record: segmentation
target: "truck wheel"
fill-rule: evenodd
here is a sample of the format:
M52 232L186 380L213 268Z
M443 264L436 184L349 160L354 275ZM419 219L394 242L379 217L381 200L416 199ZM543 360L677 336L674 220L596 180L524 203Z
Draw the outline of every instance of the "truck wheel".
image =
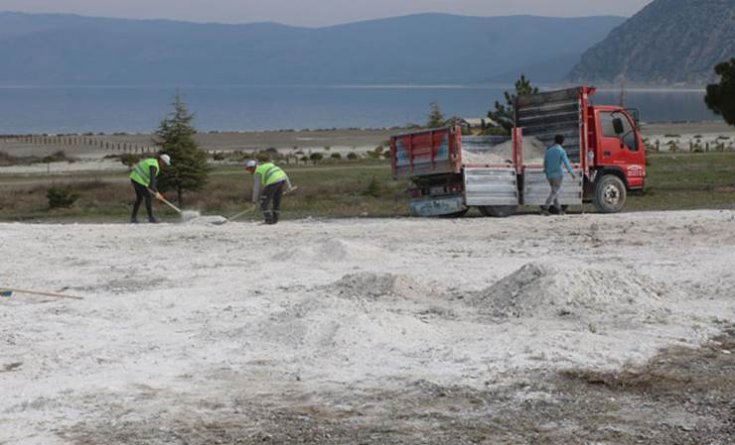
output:
M624 183L617 176L608 174L603 176L596 182L593 197L593 204L597 211L604 213L615 213L620 211L624 206L626 199L626 189Z
M505 217L513 215L517 212L517 206L479 206L478 208L480 212L483 216L496 217Z

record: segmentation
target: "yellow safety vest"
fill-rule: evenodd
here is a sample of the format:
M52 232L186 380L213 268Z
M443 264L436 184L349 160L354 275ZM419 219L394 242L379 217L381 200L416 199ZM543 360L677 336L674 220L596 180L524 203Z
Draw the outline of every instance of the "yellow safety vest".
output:
M260 180L261 186L267 186L281 181L286 178L286 174L282 169L271 162L269 162L258 166L255 171L255 173L260 175Z
M157 159L153 158L149 158L141 161L136 165L130 175L130 178L134 181L148 188L151 182L150 173L150 168L151 166L155 167L155 174L157 177L160 171L160 167Z

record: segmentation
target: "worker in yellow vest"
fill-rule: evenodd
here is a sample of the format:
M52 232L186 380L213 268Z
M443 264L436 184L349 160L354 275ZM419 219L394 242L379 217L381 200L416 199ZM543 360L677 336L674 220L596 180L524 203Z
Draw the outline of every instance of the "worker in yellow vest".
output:
M253 203L260 203L260 207L264 217L265 224L275 224L279 221L281 201L285 186L287 191L292 188L288 177L282 169L271 162L258 163L255 159L246 161L246 170L254 175L252 198Z
M136 194L136 200L134 204L131 219L131 223L138 223L137 214L141 203L144 199L149 222L156 223L157 221L153 215L151 199L151 192L158 200L162 199L162 195L157 191L157 177L161 170L161 164L167 166L171 166L171 159L169 155L165 154L161 154L156 158L149 158L141 160L133 169L130 175L131 182Z

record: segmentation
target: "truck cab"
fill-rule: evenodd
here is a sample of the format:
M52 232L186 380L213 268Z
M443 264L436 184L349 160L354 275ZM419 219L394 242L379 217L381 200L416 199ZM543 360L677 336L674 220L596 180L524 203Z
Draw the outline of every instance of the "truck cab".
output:
M590 138L589 156L592 160L589 170L588 190L585 194L591 197L598 211L613 212L621 210L624 205L626 192L630 190L643 190L646 171L646 158L645 147L636 121L631 112L620 107L606 106L591 106L590 114L593 120L588 127L595 129Z

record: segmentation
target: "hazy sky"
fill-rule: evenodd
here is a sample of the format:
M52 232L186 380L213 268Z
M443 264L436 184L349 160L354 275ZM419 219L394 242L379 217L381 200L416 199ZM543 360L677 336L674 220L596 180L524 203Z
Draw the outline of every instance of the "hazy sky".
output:
M160 18L201 22L245 23L269 21L301 26L322 26L355 21L425 12L443 12L463 15L490 16L524 14L549 16L632 15L653 0L333 0L0 0L0 11L45 12L58 12L97 16L136 18Z

